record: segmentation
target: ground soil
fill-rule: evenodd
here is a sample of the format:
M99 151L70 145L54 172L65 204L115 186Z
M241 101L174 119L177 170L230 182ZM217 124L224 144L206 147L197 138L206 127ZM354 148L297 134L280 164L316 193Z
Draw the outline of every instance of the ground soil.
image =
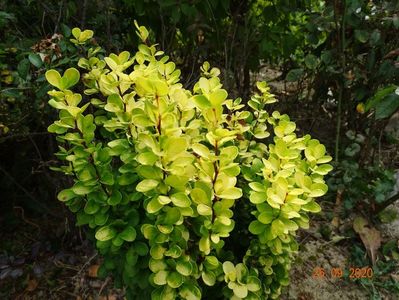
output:
M123 291L113 289L111 277L105 280L97 278L96 269L100 263L100 258L96 254L89 241L85 240L83 232L69 224L66 220L48 220L23 218L16 212L15 216L17 220L8 232L1 232L0 263L0 299L74 299L78 300L87 299L123 299ZM366 285L348 278L349 269L352 265L350 259L351 245L355 243L362 245L357 236L349 237L342 233L332 232L329 238L324 237L320 234L322 226L329 226L322 215L311 220L311 228L298 234L300 249L295 262L291 271L291 283L285 290L281 299L286 300L296 299L300 300L359 299L378 299L395 300L399 297L382 288L378 288L379 298L371 298L370 285ZM383 240L399 239L399 220L393 223L384 225L379 229L384 233ZM342 278L336 273L332 274L333 269L343 271ZM383 281L385 278L372 278L373 281ZM351 221L343 221L342 229ZM325 272L325 277L320 275L321 268ZM324 210L329 211L328 205ZM399 204L395 208L399 211Z

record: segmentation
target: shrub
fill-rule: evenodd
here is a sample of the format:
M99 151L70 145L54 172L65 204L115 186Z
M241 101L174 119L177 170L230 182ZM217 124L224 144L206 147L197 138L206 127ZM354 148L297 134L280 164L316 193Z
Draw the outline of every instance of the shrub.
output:
M68 68L62 76L53 69L46 73L47 81L58 89L50 91L50 105L59 110L59 119L49 126L49 131L57 134L59 145L58 158L66 163L57 169L74 178L74 185L61 191L58 196L77 216L77 225L88 225L96 240L96 245L105 260L99 271L102 275L113 274L116 285L126 287L127 299L206 299L211 298L254 299L277 298L288 283L288 277L293 255L299 248L294 236L299 227L309 228L308 212L319 213L320 207L313 199L326 194L327 188L322 177L331 170L324 146L309 136L297 137L295 133L296 125L288 117L277 112L270 114L265 110L266 105L276 101L265 83L257 83L258 92L248 102L249 110L244 110L240 99L230 100L218 77L220 71L205 62L201 70L203 75L190 92L179 83L180 72L163 52L148 44L148 30L135 24L142 42L134 56L126 51L103 58L89 50L88 58L81 58L78 65L85 70L83 75L75 68ZM81 80L86 88L82 94L71 90Z

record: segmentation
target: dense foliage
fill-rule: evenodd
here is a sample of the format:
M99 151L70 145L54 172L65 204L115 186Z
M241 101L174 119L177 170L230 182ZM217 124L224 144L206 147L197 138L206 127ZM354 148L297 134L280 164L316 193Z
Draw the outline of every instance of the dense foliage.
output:
M297 126L288 117L275 112L270 115L265 109L265 105L276 101L265 83L257 83L260 94L255 94L248 103L252 111L242 110L241 99L230 100L218 77L221 72L205 63L202 68L203 75L195 85L192 92L183 88L179 82L180 72L164 53L147 44L148 31L143 27L136 27L143 42L133 56L127 51L101 58L97 56L93 48L89 48L87 59L81 58L77 64L88 71L81 76L85 85L84 96L71 90L80 80L80 72L74 68L67 69L62 77L56 70L46 71L46 80L57 89L50 91L50 105L59 110L59 119L49 126L49 132L57 133L60 149L56 156L67 163L58 169L74 177L74 186L61 191L58 196L77 216L78 225L87 224L94 231L98 249L105 257L102 273L114 272L118 281L129 287L128 294L130 299L147 298L151 292L151 299L175 299L178 295L184 299L208 298L214 289L206 287L223 288L224 296L233 299L252 299L277 298L281 292L281 287L287 285L292 255L299 248L294 238L297 228L309 226L308 212L320 212L320 207L313 199L326 194L327 186L322 178L333 168L327 164L332 158L326 155L324 146L309 136L298 138L294 132ZM92 36L92 32L74 28L72 43L83 44ZM242 245L229 245L229 236L244 233L249 239Z
M71 66L87 73L97 57L101 70L105 53L135 52L139 43L132 27L135 19L150 29L149 35L170 57L181 72L180 83L190 93L197 93L195 86L204 75L201 70L204 60L220 68L220 79L231 98L242 97L241 104L249 110L251 95L257 89L255 81L267 79L271 90L281 101L269 105L269 110L289 114L297 123L296 134L310 133L324 144L334 158L334 169L326 178L329 190L322 204L324 212L321 217L328 228L331 220L337 218L349 223L354 214L368 215L370 224L378 224L387 212L386 207L399 199L399 194L393 192L398 164L399 129L397 120L399 105L399 43L397 38L399 31L399 1L340 0L328 1L302 0L252 0L248 1L226 0L205 1L199 0L107 0L57 1L5 0L0 3L0 154L1 220L6 220L6 224L14 224L22 208L27 216L52 216L64 221L65 216L71 217L54 200L58 191L73 183L71 177L55 176L48 166L55 166L57 146L54 135L47 133L47 126L59 117L47 103L47 92L53 88L45 79L46 70L55 69L61 74ZM95 39L88 30L85 38L71 28L76 27L93 29L96 33ZM350 244L356 240L350 229L339 227L337 234L351 237ZM242 242L241 235L232 233L229 248ZM243 230L236 221L236 231L245 234L246 215L234 215L245 220ZM380 283L371 281L370 291L377 295ZM392 263L391 256L384 252L383 258L377 263ZM74 93L84 95L84 87L80 84L74 87ZM364 252L355 251L365 264L370 263ZM91 114L96 111L92 104L85 112ZM94 84L93 78L86 78L85 84ZM381 273L390 274L384 264ZM257 134L265 130L262 124L258 129ZM90 47L95 50L87 57ZM363 249L365 245L359 244L355 247ZM268 131L272 125L266 122Z

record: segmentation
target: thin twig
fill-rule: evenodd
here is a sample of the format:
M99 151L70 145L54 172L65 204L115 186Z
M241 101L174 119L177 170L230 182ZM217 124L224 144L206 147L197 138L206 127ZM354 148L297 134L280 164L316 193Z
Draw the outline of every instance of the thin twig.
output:
M341 54L340 52L341 59L342 77L338 84L339 86L338 104L337 111L336 131L335 146L335 161L339 163L340 137L341 133L342 111L342 106L343 96L345 85L344 87L346 61L345 52L345 33L346 11L347 7L346 0L343 0L344 9L342 15L341 24L340 40L339 38L340 44L340 48ZM335 5L334 17L335 19L336 29L338 32L337 12L337 5Z
M0 171L13 183L22 191L33 201L34 201L41 204L39 205L43 205L40 202L35 199L35 197L34 197L21 185L5 170L0 166Z
M39 149L37 145L33 139L32 136L29 135L28 137L31 142L33 145L40 161L43 161L40 150Z
M34 197L20 184L5 170L0 166L0 170L11 182L15 184L15 186L19 188L20 190L24 192L26 196L32 200L35 204L39 206L43 209L48 213L53 216L59 218L59 215L52 213L48 207L39 201Z
M48 132L34 132L30 133L23 133L10 135L0 138L0 143L5 141L9 139L18 138L27 138L25 137L31 138L32 136L41 135L50 135L50 133Z
M56 34L58 30L59 25L61 21L62 13L63 12L64 0L62 0L60 3L58 14L58 16L55 26L54 30L54 34Z
M86 20L87 4L87 0L85 0L83 1L82 10L82 16L80 25L83 30L85 27Z
M110 282L111 278L109 277L108 276L102 285L99 291L98 296L100 296L102 292L106 285Z
M387 207L392 204L398 200L399 200L399 193L396 194L379 204L377 204L375 209L374 212L376 214L380 213L383 210Z
M21 218L24 222L33 226L37 228L38 229L38 233L40 233L41 229L39 225L29 220L25 217L25 212L23 208L19 206L13 206L14 210L19 210L21 213Z
M75 277L81 274L82 272L85 268L85 267L89 265L93 259L97 257L98 253L97 252L89 258L80 269L74 277Z

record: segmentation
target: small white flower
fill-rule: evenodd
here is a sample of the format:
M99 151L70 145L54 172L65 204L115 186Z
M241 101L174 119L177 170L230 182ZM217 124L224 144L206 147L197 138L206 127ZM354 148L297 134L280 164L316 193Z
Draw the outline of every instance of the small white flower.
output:
M329 96L333 96L333 94L331 88L329 88L328 91L327 95ZM398 89L399 89L399 88L398 87Z
M395 90L395 94L399 95L399 87Z
M367 14L365 17L365 20L369 20L370 18Z
M358 14L361 12L361 7L357 8L355 12Z

